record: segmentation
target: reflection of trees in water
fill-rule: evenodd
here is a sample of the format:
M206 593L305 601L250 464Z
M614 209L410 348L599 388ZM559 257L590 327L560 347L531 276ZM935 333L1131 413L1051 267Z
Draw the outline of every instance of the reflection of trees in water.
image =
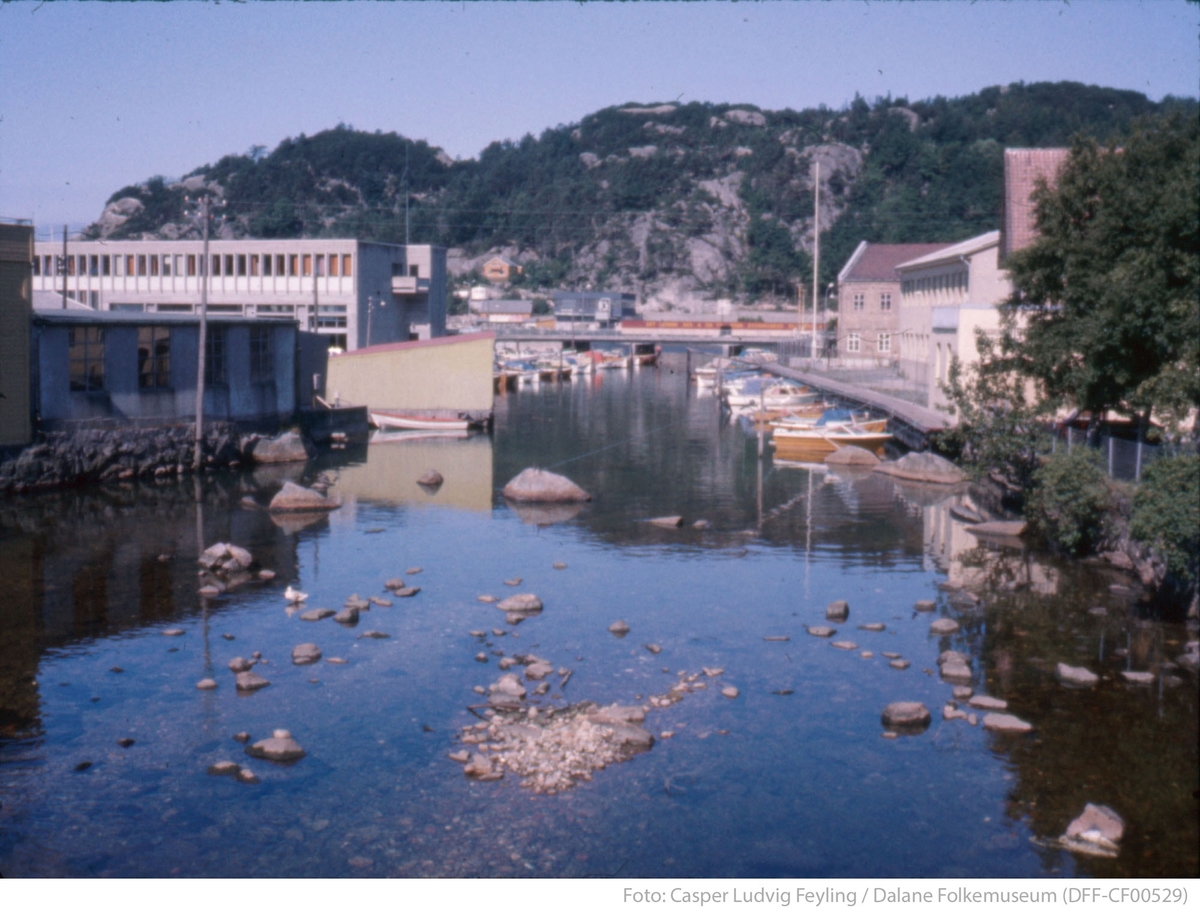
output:
M1200 867L1200 841L1193 793L1198 787L1197 700L1194 678L1174 688L1164 687L1159 679L1152 688L1126 686L1119 678L1120 669L1159 670L1173 649L1180 653L1186 633L1182 627L1140 622L1116 606L1105 617L1088 613L1089 604L1112 601L1098 593L1097 583L1104 584L1089 568L1063 568L1065 581L1060 596L1050 600L1035 594L988 595L984 603L985 628L979 663L989 692L1007 700L1013 712L1036 727L1031 737L989 737L993 750L1009 758L1016 776L1007 806L1010 817L1027 820L1037 837L1054 839L1089 801L1109 805L1125 817L1128 829L1117 859L1076 858L1079 871L1101 876L1190 876ZM1105 678L1093 689L1070 689L1055 681L1054 668L1058 662L1086 666ZM1048 866L1055 865L1057 851L1045 851Z

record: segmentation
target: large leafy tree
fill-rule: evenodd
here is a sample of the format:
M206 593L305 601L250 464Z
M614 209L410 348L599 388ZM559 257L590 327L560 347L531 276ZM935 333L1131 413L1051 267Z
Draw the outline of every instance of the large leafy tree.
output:
M1180 420L1200 404L1200 127L1195 117L1168 116L1141 123L1124 142L1105 148L1088 139L1077 139L1053 189L1043 184L1035 194L1038 241L1012 256L1009 267L1016 292L1007 308L1012 330L1025 325L1007 341L1024 372L1040 382L1050 404L1063 403L1094 411L1114 408L1145 417L1150 411L1169 420Z

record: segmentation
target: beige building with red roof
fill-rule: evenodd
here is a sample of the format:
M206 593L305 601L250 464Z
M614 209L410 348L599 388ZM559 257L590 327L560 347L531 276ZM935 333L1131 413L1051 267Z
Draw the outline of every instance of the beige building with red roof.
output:
M897 335L901 294L900 276L896 269L897 264L934 252L945 245L937 243L900 244L879 244L861 241L838 275L838 311L837 350L841 366L851 368L893 364L897 357Z

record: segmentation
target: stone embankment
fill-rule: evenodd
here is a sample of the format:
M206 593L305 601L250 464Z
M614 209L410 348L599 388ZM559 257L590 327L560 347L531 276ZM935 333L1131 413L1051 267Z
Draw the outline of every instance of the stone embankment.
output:
M171 427L96 429L48 433L42 440L27 447L13 458L0 464L0 493L18 493L115 481L181 476L191 472L194 456L194 425L180 425ZM292 443L300 437L290 432L270 440L257 435L241 435L234 424L213 423L207 426L202 444L202 460L206 469L235 467L245 462L258 462L256 455L269 441L277 451L278 445L294 454L290 459L308 459L310 445Z

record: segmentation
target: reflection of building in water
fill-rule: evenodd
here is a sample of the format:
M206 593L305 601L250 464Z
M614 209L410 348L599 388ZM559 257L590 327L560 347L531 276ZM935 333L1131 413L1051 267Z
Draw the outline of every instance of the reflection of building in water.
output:
M180 621L200 613L196 559L203 546L222 541L244 545L264 567L278 569L277 585L287 584L296 565L295 540L277 531L265 512L217 507L237 501L233 490L209 489L199 514L192 486L171 484L117 492L110 490L59 493L0 503L0 579L6 583L0 621L0 737L9 728L23 729L36 721L39 701L34 683L44 650L149 625Z
M976 536L967 529L974 525L951 514L952 506L969 506L967 495L941 487L942 497L936 500L930 498L933 486L921 486L919 495L924 534L926 562L948 575L948 585L963 589L1009 587L1029 590L1046 595L1056 594L1059 584L1059 571L1038 562L1016 544L1002 543ZM908 502L911 495L909 484L897 483L897 493Z
M336 486L331 492L340 496L348 508L356 501L398 504L435 504L486 512L491 510L493 498L492 439L487 435L475 435L465 438L435 437L428 433L399 433L373 438L365 463L343 467L338 470ZM417 481L428 469L437 469L445 479L437 489L420 486Z

